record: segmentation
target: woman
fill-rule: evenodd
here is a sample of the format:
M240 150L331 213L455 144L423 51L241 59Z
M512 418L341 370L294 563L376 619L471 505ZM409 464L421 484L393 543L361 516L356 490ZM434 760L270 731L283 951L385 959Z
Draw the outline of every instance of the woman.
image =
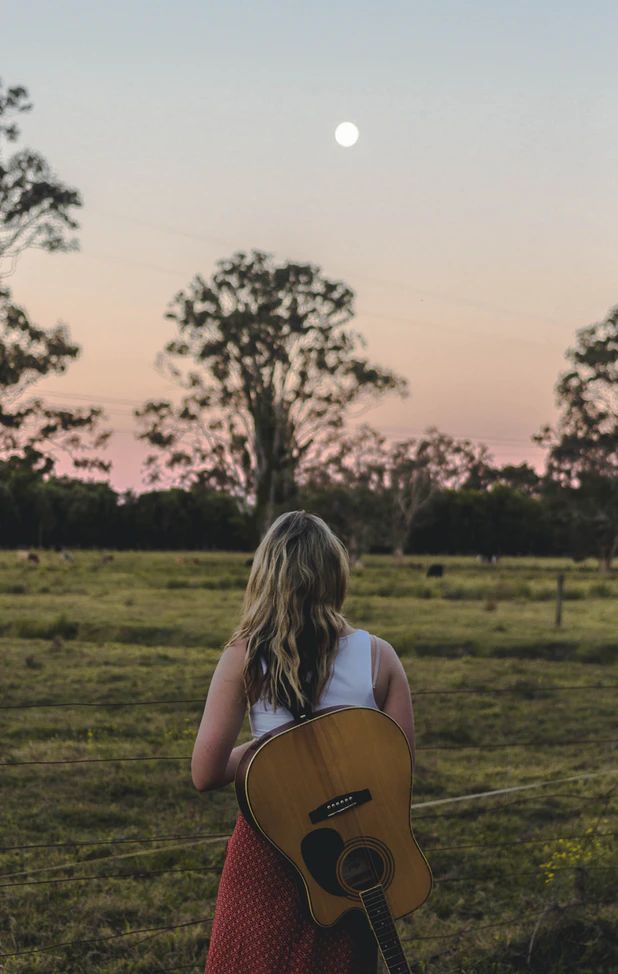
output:
M214 671L192 756L192 781L201 792L232 783L240 758L253 741L234 747L248 706L253 739L287 722L309 705L313 710L340 705L373 706L395 719L405 732L414 756L414 723L410 691L404 669L391 644L360 629L352 629L342 612L350 568L345 548L321 518L300 510L281 515L266 533L254 557L239 626L227 644ZM205 974L376 974L378 951L363 912L353 910L332 928L320 928L312 921L293 867L239 815L228 843L218 892Z

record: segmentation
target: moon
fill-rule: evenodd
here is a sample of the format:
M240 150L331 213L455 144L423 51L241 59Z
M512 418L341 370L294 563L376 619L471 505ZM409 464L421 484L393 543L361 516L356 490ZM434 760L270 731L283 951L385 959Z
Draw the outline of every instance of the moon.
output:
M346 121L340 123L335 130L335 139L338 144L343 147L351 147L355 145L359 137L359 128L352 122Z

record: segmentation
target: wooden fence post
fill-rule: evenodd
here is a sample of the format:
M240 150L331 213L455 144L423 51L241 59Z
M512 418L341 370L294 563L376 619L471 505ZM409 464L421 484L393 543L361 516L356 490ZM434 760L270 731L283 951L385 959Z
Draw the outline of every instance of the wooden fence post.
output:
M556 609L555 624L557 628L560 628L562 624L562 608L564 589L564 581L565 577L563 573L559 573L557 577Z

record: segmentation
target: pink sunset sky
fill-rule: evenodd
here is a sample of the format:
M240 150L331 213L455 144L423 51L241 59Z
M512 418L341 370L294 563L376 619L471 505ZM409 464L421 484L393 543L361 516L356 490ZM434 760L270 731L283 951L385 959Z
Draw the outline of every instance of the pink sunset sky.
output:
M62 377L49 378L32 389L59 405L102 404L115 431L109 451L115 488L143 490L141 467L145 449L134 439L132 409L150 398L178 398L178 391L154 369L155 356L175 331L164 315L168 303L198 272L208 278L217 260L239 250L264 249L280 260L312 261L329 277L343 279L356 293L356 328L366 337L369 358L404 375L410 382L410 398L387 397L361 418L395 439L436 426L445 432L487 443L497 463L528 461L539 466L544 455L529 438L556 415L553 388L577 329L601 319L618 300L617 251L618 124L615 113L618 66L614 50L618 12L609 5L474 3L333 3L292 4L114 2L103 4L27 1L3 16L3 82L27 86L35 109L21 117L22 136L15 148L30 147L44 154L61 179L82 192L78 254L24 253L5 282L40 327L65 321L83 353ZM357 146L344 150L333 141L336 124L348 118L361 129Z

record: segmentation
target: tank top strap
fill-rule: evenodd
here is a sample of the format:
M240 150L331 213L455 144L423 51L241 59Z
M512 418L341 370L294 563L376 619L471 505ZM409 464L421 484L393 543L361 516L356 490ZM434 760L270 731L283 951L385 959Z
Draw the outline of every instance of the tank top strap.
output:
M373 655L372 678L372 688L375 689L379 671L381 651L381 645L377 640L375 634L370 634L370 644L371 654Z

